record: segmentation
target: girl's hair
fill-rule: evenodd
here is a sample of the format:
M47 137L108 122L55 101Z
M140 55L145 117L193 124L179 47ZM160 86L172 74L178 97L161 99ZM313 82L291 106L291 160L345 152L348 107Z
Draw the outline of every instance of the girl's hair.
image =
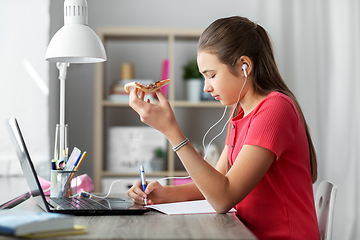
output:
M216 55L221 63L225 64L234 76L238 76L238 61L241 56L247 56L253 61L253 87L255 92L261 94L267 94L273 91L278 91L290 97L297 107L301 115L305 128L308 141L310 157L310 164L313 184L317 179L317 162L315 149L313 144L308 126L297 99L284 82L277 67L269 37L265 29L259 25L246 18L237 16L222 18L215 21L201 34L197 51L201 51ZM235 104L236 109L234 113L235 116L239 113L238 104Z

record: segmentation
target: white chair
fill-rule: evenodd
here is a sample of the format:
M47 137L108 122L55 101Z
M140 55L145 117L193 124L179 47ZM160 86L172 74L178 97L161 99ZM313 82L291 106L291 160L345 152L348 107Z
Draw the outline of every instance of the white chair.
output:
M316 193L315 200L315 205L318 222L320 234L320 240L332 240L332 228L333 224L334 208L337 189L337 186L328 181L322 181L319 185Z

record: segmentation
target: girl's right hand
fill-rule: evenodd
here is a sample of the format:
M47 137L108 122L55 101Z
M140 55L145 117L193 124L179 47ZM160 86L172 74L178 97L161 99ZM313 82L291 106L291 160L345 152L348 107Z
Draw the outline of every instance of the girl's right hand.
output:
M131 188L127 191L128 196L132 198L133 199L135 203L143 205L145 204L144 199L147 198L147 204L150 205L158 203L163 203L164 201L165 189L158 181L148 182L147 181L147 186L144 193L142 189L140 180L136 180Z
M130 92L129 105L132 108L138 113L142 122L156 129L161 132L167 137L174 134L174 132L179 131L181 132L176 120L175 115L168 101L160 89L156 91L156 95L159 101L157 105L144 101L145 92L140 92L139 96L137 89L133 88Z

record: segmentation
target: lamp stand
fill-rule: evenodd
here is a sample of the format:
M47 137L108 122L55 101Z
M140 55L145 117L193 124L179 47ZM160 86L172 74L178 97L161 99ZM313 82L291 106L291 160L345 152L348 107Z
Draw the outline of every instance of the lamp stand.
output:
M67 73L67 67L71 64L67 63L59 63L59 61L56 65L59 70L60 90L60 129L59 135L60 139L59 144L59 153L58 160L64 159L65 157L64 150L68 151L67 150L67 143L65 125L65 81Z

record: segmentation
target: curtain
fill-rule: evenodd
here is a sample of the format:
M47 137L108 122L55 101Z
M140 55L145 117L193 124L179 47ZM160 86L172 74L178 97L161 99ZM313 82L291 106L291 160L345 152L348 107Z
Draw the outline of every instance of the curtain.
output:
M338 193L335 208L334 239L360 239L360 228L359 221L360 213L359 209L360 179L359 175L360 165L359 139L360 101L359 93L360 87L360 50L359 46L360 42L360 1L348 0L346 1L332 1L329 7L329 44L328 58L329 66L327 67L328 75L326 83L328 86L328 96L324 102L324 106L327 110L326 115L327 120L326 129L323 129L324 134L323 138L324 146L324 178L328 178L338 185Z
M0 1L0 8L3 12L0 16L0 27L1 31L0 46L0 51L1 55L0 60L0 100L1 104L0 119L0 176L15 175L22 175L21 168L7 130L5 124L6 118L16 117L18 120L31 156L40 175L45 172L45 169L50 169L50 160L48 118L49 111L48 102L49 92L48 83L49 73L48 64L44 58L49 37L49 25L50 21L49 12L49 0L30 1L20 0L13 0L11 1Z
M360 95L360 2L355 0L330 1L296 0L291 1L281 0L268 1L264 0L258 2L259 13L256 20L268 30L273 40L277 62L283 77L298 99L309 125L318 156L318 180L314 185L314 193L322 180L330 181L338 186L336 199L333 232L333 239L360 239L359 208L360 201L360 162L360 143L359 139L360 131Z

